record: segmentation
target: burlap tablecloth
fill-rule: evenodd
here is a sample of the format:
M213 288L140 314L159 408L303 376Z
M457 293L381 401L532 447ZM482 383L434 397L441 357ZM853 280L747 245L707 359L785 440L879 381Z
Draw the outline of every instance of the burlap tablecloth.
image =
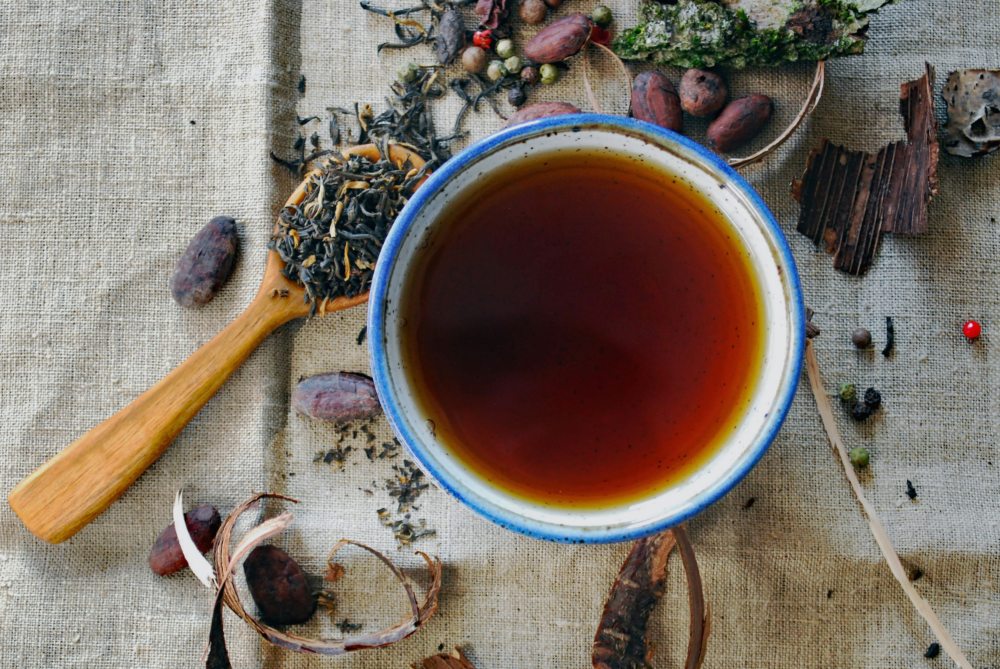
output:
M266 239L278 205L294 183L268 160L269 149L287 152L298 128L294 118L358 100L380 103L392 74L408 57L430 62L429 51L375 55L375 44L391 37L390 26L347 0L101 3L7 3L0 15L0 254L1 486L4 491L72 439L137 396L245 307L261 275ZM863 279L844 277L794 229L797 209L787 189L809 150L823 135L867 150L903 135L897 109L898 84L921 74L925 59L937 67L940 81L954 67L1000 66L997 0L932 1L889 6L874 20L867 54L831 63L825 99L799 136L762 165L747 171L789 234L809 303L825 333L816 345L830 385L847 380L883 390L886 411L865 426L842 424L848 443L873 450L872 474L864 483L908 564L926 573L917 584L977 667L1000 667L1000 448L998 444L999 364L990 353L1000 321L1000 157L969 161L943 156L928 236L886 239L874 269ZM159 579L145 565L147 550L168 518L174 491L227 510L254 490L273 489L302 499L294 530L282 542L317 574L328 546L341 535L370 542L411 568L419 563L379 523L374 510L390 502L385 492L363 493L390 474L389 461L369 462L357 448L342 471L312 459L335 441L334 431L289 412L289 390L301 374L366 368L366 349L355 342L365 311L359 309L283 329L269 339L188 427L168 452L109 512L63 546L43 545L24 530L6 505L0 505L0 666L177 667L197 665L207 628L211 596L189 574ZM892 581L831 453L804 383L779 438L761 463L735 491L691 523L714 615L707 667L795 668L948 666L920 657L933 638ZM590 643L607 589L628 547L563 546L525 539L492 526L434 489L421 498L419 512L438 532L417 546L439 555L447 566L440 612L422 632L390 649L324 661L273 650L232 617L227 620L236 666L401 668L444 645L468 644L480 669L588 666ZM244 252L230 285L205 309L185 312L171 301L166 282L173 263L194 231L219 212L242 222ZM351 560L336 619L348 617L371 629L401 612L398 593L361 558ZM654 621L658 667L676 667L686 639L686 593L675 569ZM812 72L801 66L732 77L735 92L769 91L779 103L779 125L793 116ZM891 359L852 350L846 333L864 323L881 339L884 316L896 318L897 352ZM624 86L602 65L601 105L621 111ZM564 83L539 95L585 103L578 68ZM988 334L971 348L958 334L961 321L980 317ZM501 124L487 112L468 119L473 136L483 136ZM622 26L635 22L634 0L610 2ZM435 111L449 125L458 101L453 97ZM904 495L908 478L920 493L913 503ZM304 98L295 90L301 73L308 79ZM391 435L380 420L379 441Z

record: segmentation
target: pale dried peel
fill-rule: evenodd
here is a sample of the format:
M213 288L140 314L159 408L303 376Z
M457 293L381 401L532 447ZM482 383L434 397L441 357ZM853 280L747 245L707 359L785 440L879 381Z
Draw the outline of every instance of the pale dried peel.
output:
M442 567L440 561L421 552L416 553L426 562L431 582L422 600L418 600L412 585L403 572L384 555L371 547L346 539L336 542L328 558L328 564L337 552L347 545L355 546L372 554L387 566L403 587L410 607L410 615L391 627L375 632L366 633L335 640L314 639L280 631L262 622L246 611L233 582L233 573L253 548L288 528L294 518L288 511L266 520L249 530L236 547L231 549L232 533L238 519L262 499L271 498L297 502L292 498L270 493L259 493L238 506L224 521L217 535L214 554L216 591L209 641L205 656L206 669L231 669L224 637L222 607L223 603L245 621L259 634L272 644L295 652L333 656L368 648L382 647L403 639L412 634L435 613L441 585Z
M186 561L187 565L203 585L213 589L216 585L214 572L212 566L197 547L188 530L184 516L182 492L178 491L176 495L173 510L173 521L178 543Z
M928 624L943 649L961 669L973 668L948 631L940 621L930 605L913 586L884 526L873 507L864 496L861 484L855 472L837 426L829 399L825 391L812 341L807 340L805 358L810 386L827 435L835 451L839 456L845 474L868 520L871 531L892 573L915 608Z

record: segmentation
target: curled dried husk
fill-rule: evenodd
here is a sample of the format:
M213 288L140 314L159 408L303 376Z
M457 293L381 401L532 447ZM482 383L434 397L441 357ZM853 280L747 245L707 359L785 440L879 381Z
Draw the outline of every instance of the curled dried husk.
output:
M371 553L387 567L401 584L410 607L410 615L392 626L378 631L359 634L335 640L315 639L281 631L263 623L244 608L232 578L234 572L251 550L263 542L287 529L293 519L291 513L285 512L266 520L249 530L236 546L232 548L232 533L238 519L262 499L269 498L297 502L291 498L271 493L259 493L238 506L223 523L217 536L214 555L215 566L214 579L217 586L208 647L205 658L206 669L231 669L224 636L222 608L224 604L271 644L296 652L333 656L364 649L386 646L409 636L422 626L436 611L441 584L442 568L440 561L421 552L416 552L426 563L430 578L430 584L422 599L418 599L412 584L400 569L379 551L360 543L343 538L334 545L328 557L328 563L332 563L334 556L346 546L351 545Z
M631 669L635 667L648 667L652 654L647 637L647 627L650 614L664 592L669 556L676 547L680 553L688 584L690 622L688 648L684 669L698 669L704 660L710 627L708 610L699 569L692 546L682 525L636 542L623 564L609 594L593 643L592 664L595 669Z
M950 73L941 95L947 106L948 121L944 133L943 146L948 153L964 157L970 157L988 154L1000 149L1000 70L982 70L966 69Z

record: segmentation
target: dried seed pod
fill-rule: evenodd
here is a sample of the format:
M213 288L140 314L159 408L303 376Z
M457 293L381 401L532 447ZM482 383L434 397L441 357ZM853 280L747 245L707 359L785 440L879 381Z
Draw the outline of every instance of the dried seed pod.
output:
M580 51L589 38L593 25L590 19L582 13L574 13L550 24L533 37L525 46L523 50L524 54L529 60L539 63L553 63L562 61Z
M637 119L655 124L674 131L681 131L683 120L679 98L669 79L659 71L647 71L641 73L634 79L632 89L632 115Z
M183 307L201 306L211 301L229 277L235 264L239 245L236 221L229 216L217 216L197 232L178 261L170 281L170 290L175 301Z
M452 6L443 12L439 21L437 34L434 47L439 63L446 64L452 63L465 45L466 35L464 23L460 12Z
M706 133L708 146L720 152L728 152L740 147L753 139L770 119L774 108L773 101L766 95L756 94L734 100L725 107L720 115L709 125Z
M154 573L163 576L179 571L188 565L181 550L178 540L175 527L172 522L159 535L153 545L148 558L149 565ZM184 514L185 524L197 548L203 553L207 553L212 547L215 536L221 524L221 518L217 509L210 505L201 505Z
M243 566L248 589L260 613L260 618L270 625L288 625L306 622L315 611L316 601L311 592L306 575L296 561L284 551L274 546L264 545L255 548L247 557Z
M372 379L364 374L345 372L314 375L300 380L292 394L291 403L295 410L312 418L332 422L345 422L377 415L381 409Z
M522 0L519 6L518 15L523 22L529 25L536 25L540 24L545 20L548 10L546 3L542 0Z
M679 93L681 106L684 111L696 117L705 117L713 115L723 108L728 94L728 89L726 83L718 74L703 70L693 68L686 71L680 82Z
M561 102L541 102L523 107L509 117L506 126L509 127L541 118L576 113L580 113L580 109L572 104Z

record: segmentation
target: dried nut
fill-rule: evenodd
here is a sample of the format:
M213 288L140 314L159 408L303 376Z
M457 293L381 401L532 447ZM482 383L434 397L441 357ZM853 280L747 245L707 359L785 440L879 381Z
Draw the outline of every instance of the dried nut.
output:
M315 375L300 380L292 394L291 404L296 411L315 419L333 422L345 422L377 415L381 409L372 379L364 374L345 372Z
M248 588L264 622L273 625L286 625L303 623L311 617L316 607L316 601L311 592L306 575L296 561L284 551L274 546L264 545L255 548L247 557L243 566Z
M521 71L521 78L525 83L533 85L538 83L540 79L539 69L532 66L526 66Z
M478 73L487 67L488 59L488 55L486 51L480 47L476 46L470 46L463 51L462 58L462 65L465 70L470 73Z
M675 131L681 131L683 120L679 98L672 84L665 75L657 71L647 71L639 74L634 80L632 88L632 115L637 119L651 123Z
M720 152L728 152L740 147L755 137L761 130L771 117L774 107L772 99L765 95L757 94L734 100L727 105L719 116L709 125L706 133L708 146Z
M186 567L187 563L180 548L174 524L170 523L158 536L152 548L148 559L149 565L153 572L162 576L174 573ZM220 514L215 507L208 505L201 505L184 514L186 526L197 548L203 553L207 553L212 547L215 536L221 524Z
M175 301L183 307L201 306L211 301L229 277L233 269L238 251L238 234L236 222L233 218L225 216L217 216L197 232L178 261L170 281L170 290Z
M543 0L522 0L519 7L519 16L523 22L529 25L536 25L540 24L545 20L548 10L548 8Z
M679 87L679 95L682 108L686 112L697 117L705 117L713 115L723 108L728 94L728 90L725 82L718 74L698 69L689 69L682 77Z
M528 59L538 63L553 63L562 61L580 51L589 37L593 26L589 18L581 13L575 13L556 21L544 28L526 44L523 51Z
M851 340L854 346L859 349L868 349L872 344L872 334L868 329L861 327L854 329L851 335Z
M516 125L540 118L576 113L580 113L580 109L573 105L568 103L558 102L540 102L522 108L510 116L506 125L508 127Z

